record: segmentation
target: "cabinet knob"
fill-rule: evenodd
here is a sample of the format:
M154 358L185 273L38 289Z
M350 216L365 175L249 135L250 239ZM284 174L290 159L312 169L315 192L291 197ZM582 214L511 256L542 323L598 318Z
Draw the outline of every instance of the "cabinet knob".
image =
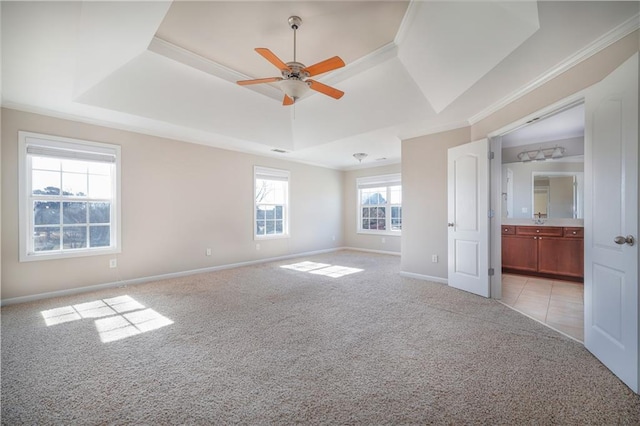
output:
M504 232L508 232L508 228L506 228L505 227Z
M541 231L539 229L535 231L538 233Z
M576 231L572 231L572 234L575 235L578 233Z
M535 240L539 237L533 237L534 241Z

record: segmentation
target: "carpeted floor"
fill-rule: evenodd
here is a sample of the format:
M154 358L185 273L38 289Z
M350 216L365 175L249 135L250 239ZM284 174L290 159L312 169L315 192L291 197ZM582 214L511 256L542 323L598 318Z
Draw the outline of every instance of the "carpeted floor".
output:
M344 251L309 258L277 262L6 307L2 307L1 424L439 424L640 424L640 396L634 394L579 344L498 303L437 284L399 277L399 257ZM335 266L325 268L308 262ZM297 269L281 268L295 263Z

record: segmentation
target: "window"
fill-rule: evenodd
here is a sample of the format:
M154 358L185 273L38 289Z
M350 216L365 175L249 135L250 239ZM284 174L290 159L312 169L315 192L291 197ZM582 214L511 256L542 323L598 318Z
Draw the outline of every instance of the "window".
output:
M358 220L358 232L363 233L373 233L400 234L402 227L402 195L401 178L400 174L395 174L391 175L376 176L361 178L357 179L359 213Z
M254 170L255 194L255 238L283 237L288 235L288 194L289 172L284 170L279 170L255 166Z
M120 239L119 172L120 150L118 146L19 131L20 179L19 205L20 213L20 261L27 261L115 253L120 251Z

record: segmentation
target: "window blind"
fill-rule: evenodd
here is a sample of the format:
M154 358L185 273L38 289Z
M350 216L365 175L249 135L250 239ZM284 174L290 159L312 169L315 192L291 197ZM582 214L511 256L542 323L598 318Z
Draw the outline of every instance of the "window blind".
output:
M256 179L260 179L276 181L288 181L289 179L290 172L285 170L267 168L265 167L255 166L254 172Z
M388 175L373 176L367 177L357 178L356 182L358 189L363 189L380 187L395 186L401 185L401 174L390 174Z
M100 146L90 147L83 145L53 140L39 140L38 138L26 137L26 153L29 155L69 159L97 162L110 163L116 163L116 150L109 148Z

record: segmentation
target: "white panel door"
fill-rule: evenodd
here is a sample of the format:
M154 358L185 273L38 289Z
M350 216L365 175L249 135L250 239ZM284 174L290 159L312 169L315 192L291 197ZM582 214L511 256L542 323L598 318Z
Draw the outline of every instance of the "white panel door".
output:
M588 91L585 100L586 119L585 140L585 346L635 392L639 391L639 324L638 307L640 303L638 288L638 53ZM635 243L631 245L631 238L636 239Z
M490 296L488 271L489 255L489 220L488 216L489 202L489 162L488 158L489 144L487 139L448 149L448 284L453 287L486 297Z

